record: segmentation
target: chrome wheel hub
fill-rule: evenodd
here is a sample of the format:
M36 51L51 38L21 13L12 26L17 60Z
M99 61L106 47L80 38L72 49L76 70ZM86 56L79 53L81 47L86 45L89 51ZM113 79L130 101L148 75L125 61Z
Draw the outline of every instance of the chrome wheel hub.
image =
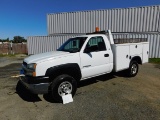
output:
M66 94L71 94L72 90L72 84L70 82L66 81L64 82L63 82L59 85L58 90L58 94L61 96L68 95Z
M132 74L136 74L137 71L137 67L134 63L131 68L131 70Z

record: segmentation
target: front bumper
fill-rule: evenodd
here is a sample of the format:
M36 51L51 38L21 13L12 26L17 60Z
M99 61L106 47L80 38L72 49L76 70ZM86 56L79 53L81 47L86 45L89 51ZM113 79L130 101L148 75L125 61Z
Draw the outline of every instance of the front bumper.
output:
M25 76L21 76L20 78L20 82L30 91L35 94L44 94L48 93L48 89L50 84L49 82L49 78L47 77L35 77L37 78Z

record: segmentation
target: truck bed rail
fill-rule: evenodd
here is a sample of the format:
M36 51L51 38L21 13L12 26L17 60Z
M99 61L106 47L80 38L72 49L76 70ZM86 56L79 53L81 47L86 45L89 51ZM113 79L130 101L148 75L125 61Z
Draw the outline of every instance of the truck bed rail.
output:
M143 42L147 42L147 38L117 38L115 39L114 40L114 44L118 44L131 43L136 43Z

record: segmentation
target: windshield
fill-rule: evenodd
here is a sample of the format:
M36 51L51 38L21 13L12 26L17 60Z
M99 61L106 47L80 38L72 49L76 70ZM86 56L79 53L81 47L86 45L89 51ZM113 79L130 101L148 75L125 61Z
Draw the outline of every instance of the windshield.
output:
M71 38L64 43L58 50L59 51L64 51L73 53L78 52L80 51L82 46L83 46L84 43L87 38L88 37L78 37L74 38Z

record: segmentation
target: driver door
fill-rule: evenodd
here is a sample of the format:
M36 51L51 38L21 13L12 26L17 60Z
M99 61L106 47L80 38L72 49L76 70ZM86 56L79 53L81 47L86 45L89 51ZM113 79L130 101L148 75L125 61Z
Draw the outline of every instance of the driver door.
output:
M83 52L80 53L81 63L81 69L82 75L82 79L95 76L106 73L110 71L109 56L109 52L107 51L105 43L103 37L99 36L100 37L94 37L90 38L90 39L87 44Z

